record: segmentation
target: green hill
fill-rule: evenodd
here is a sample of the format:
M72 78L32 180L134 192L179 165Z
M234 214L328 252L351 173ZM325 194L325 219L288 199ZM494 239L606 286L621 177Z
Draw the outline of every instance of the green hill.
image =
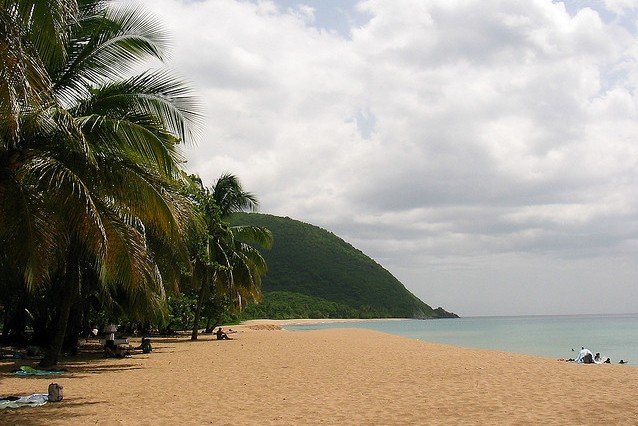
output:
M265 226L271 230L275 239L272 249L263 252L269 269L262 286L264 299L261 304L248 306L244 313L248 318L345 318L359 317L364 318L383 317L430 318L457 317L441 308L433 309L408 291L394 276L373 260L335 235L321 228L291 219L269 215L241 213L233 217L233 224Z

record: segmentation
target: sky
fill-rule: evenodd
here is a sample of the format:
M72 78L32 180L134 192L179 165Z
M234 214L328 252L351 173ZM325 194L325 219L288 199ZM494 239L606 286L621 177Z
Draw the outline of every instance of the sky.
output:
M568 1L532 0L263 0L138 0L158 17L173 40L168 65L195 86L205 118L198 144L187 149L188 168L210 184L225 171L238 175L246 188L258 196L263 213L287 216L323 227L369 255L399 279L412 292L433 307L441 306L463 316L638 312L638 3L631 0Z

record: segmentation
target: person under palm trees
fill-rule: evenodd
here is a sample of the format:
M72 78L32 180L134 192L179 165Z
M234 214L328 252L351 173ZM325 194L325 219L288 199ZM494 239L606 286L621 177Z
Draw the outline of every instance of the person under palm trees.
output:
M228 333L223 332L223 331L222 327L219 327L215 334L216 334L217 341L218 340L233 340L226 334Z

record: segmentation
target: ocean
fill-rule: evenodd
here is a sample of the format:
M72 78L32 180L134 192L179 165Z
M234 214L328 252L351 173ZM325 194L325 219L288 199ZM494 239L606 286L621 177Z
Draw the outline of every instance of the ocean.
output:
M285 326L287 330L306 330L332 328L363 328L426 341L450 344L463 347L490 349L518 353L531 354L551 358L575 358L583 345L594 353L600 352L602 356L611 358L612 363L617 363L622 359L638 366L638 313L618 315L523 316L509 317L471 317L455 319L415 320L380 320L344 323L325 323L295 326Z

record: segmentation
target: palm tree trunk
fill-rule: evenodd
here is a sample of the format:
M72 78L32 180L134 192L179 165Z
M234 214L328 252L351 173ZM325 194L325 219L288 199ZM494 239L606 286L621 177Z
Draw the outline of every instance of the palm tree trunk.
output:
M81 328L81 321L79 304L76 300L70 310L65 336L62 347L64 351L71 355L77 355L79 344L79 336Z
M34 317L32 325L33 329L32 343L36 346L43 347L49 347L51 338L50 327L53 325L49 323L49 312L55 308L52 306L41 306L44 304L39 304L33 311L33 315Z
M41 367L49 367L57 365L60 352L64 341L70 312L72 306L79 286L80 275L79 274L79 266L77 262L71 261L67 278L62 280L61 298L54 337L45 355L38 365Z
M203 306L204 301L208 294L209 286L208 279L209 273L207 269L206 271L204 280L202 280L198 297L192 331L191 340L197 340L198 336L200 321L201 317L201 313Z
M209 316L207 318L206 328L205 329L205 333L209 333L208 334L212 333L213 329L212 327L211 329L212 322L212 318L213 317Z
M13 308L13 312L9 314L8 323L6 333L9 337L9 342L18 345L24 345L27 341L27 337L25 332L27 317L25 309L27 307L26 292L24 292L15 299L16 303L12 306L7 307L9 308ZM8 308L7 312L9 312Z
M3 320L2 337L5 338L7 337L9 326L9 310L11 307L10 305L6 304L3 313Z

